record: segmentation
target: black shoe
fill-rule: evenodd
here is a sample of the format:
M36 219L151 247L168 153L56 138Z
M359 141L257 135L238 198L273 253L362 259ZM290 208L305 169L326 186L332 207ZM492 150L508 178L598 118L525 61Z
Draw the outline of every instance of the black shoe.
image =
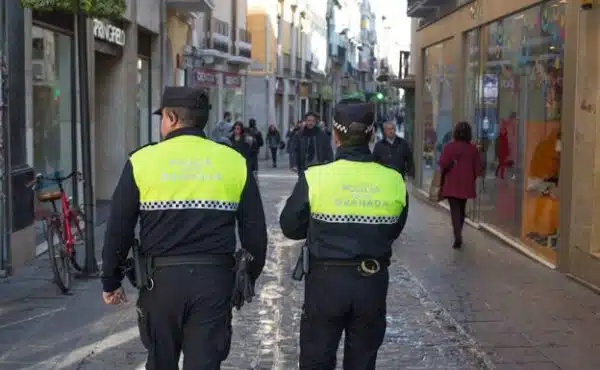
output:
M452 247L454 248L452 249L461 249L462 245L462 240L455 240Z

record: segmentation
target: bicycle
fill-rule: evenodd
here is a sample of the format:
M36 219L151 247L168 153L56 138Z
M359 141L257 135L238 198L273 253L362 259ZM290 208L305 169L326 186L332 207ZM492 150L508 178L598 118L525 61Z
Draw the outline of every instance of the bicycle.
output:
M72 171L69 175L62 177L46 177L41 174L37 174L34 180L27 184L36 194L38 200L43 203L51 203L53 212L43 217L46 227L46 239L48 246L48 254L53 273L55 283L64 295L71 290L73 275L73 270L81 271L82 267L77 260L76 246L85 243L85 218L79 207L72 205L72 200L67 196L63 186L64 182L74 177L79 181L84 181L80 172ZM58 185L58 190L50 191L44 191L41 184L45 181ZM60 209L59 211L56 201L60 201Z

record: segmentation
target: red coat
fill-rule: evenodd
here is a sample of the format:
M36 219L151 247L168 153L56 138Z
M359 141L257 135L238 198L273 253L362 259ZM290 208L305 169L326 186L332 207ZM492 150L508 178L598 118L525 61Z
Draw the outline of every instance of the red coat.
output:
M441 193L442 197L452 197L464 199L476 198L476 178L481 175L483 170L479 151L474 144L457 141L453 141L444 146L440 159L440 168L451 168L445 173Z

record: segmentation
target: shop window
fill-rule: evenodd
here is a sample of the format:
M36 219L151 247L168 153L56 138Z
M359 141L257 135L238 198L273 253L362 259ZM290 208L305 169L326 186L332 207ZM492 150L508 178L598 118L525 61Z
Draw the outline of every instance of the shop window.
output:
M424 68L425 72L423 100L424 126L423 158L422 162L423 170L422 189L429 189L435 168L438 162L443 146L451 140L452 126L452 83L454 75L454 66L451 57L450 42L445 42L425 49L424 56Z
M33 167L36 172L48 175L63 175L68 173L73 169L72 156L73 144L71 140L73 127L72 122L73 114L72 110L71 71L71 40L69 36L34 26L32 30L32 70L33 134ZM65 190L70 190L71 186L67 186ZM42 235L41 228L38 234Z
M137 128L136 130L137 134L136 147L138 147L146 144L152 140L151 102L150 87L150 60L143 58L138 58L137 65Z
M244 117L244 97L243 92L241 87L223 87L224 94L223 95L223 102L224 112L231 112L233 122L243 121Z
M465 72L466 92L465 115L474 121L478 138L481 144L485 173L480 181L478 203L480 220L515 238L519 238L539 256L554 263L558 229L559 201L558 195L559 169L561 144L560 137L563 69L565 4L557 0L537 6L495 22L466 36L468 44L481 46L481 68L477 67L476 57L469 56Z

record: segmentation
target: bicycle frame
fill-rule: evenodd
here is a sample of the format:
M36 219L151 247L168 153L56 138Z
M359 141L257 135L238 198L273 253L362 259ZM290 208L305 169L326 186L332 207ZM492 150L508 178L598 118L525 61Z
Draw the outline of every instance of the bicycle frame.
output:
M67 197L62 184L60 180L57 184L61 193L61 213L59 214L56 204L53 201L52 205L54 212L59 215L56 217L60 218L54 222L60 223L62 227L66 253L70 255L74 244L72 228L71 227L71 221L73 217L73 212L71 209L69 200ZM77 225L75 226L78 228L81 226Z

